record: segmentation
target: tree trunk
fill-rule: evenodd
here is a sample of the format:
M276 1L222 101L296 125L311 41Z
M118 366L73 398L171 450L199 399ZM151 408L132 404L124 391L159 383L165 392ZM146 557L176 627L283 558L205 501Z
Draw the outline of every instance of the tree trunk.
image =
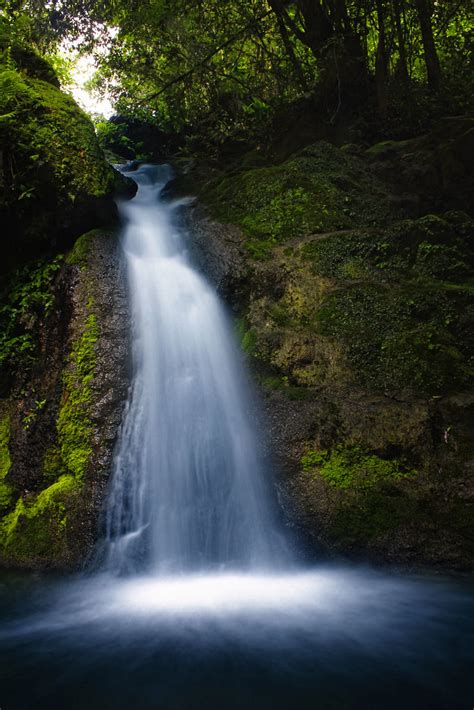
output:
M427 73L428 83L431 89L436 90L439 86L441 75L441 71L440 64L436 49L433 32L432 23L432 7L431 0L416 0L416 5L419 19Z
M285 0L269 0L270 6L275 14L295 37L309 48L318 63L322 93L331 100L336 95L338 107L348 99L350 103L356 103L361 100L366 85L367 73L365 57L360 38L349 25L345 0L332 0L329 4L320 0L295 0L295 5L301 19L301 23L292 18L287 11Z
M403 84L407 85L409 81L405 39L402 24L402 0L393 0L394 15L398 46L399 58L397 69L398 76Z
M308 91L308 85L301 66L295 53L292 45L287 26L285 23L284 18L280 10L279 3L274 0L269 0L270 7L273 9L276 16L277 22L284 46L289 59L294 69L296 77L301 89L304 91Z
M322 3L317 0L296 0L296 4L304 21L306 40L307 45L319 61L323 83L329 91L337 86L337 90L342 93L342 97L350 95L355 98L366 81L366 66L364 53L360 39L354 31L348 25L348 17L345 2L341 0L333 0L333 23L325 10Z
M381 115L385 117L387 113L388 103L388 87L389 71L386 38L384 5L383 0L376 0L376 4L378 25L378 41L375 65L375 75L378 107Z

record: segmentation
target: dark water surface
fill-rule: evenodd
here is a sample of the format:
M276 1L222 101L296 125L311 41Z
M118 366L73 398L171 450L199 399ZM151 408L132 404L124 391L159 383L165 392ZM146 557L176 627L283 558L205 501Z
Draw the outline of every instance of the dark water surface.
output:
M64 579L31 575L3 574L0 578L0 689L1 710L40 708L56 709L247 708L428 709L471 710L473 703L474 618L473 579L393 575L360 568L326 566L303 571L256 575L224 573L168 578L145 577L119 580L105 575L88 578Z

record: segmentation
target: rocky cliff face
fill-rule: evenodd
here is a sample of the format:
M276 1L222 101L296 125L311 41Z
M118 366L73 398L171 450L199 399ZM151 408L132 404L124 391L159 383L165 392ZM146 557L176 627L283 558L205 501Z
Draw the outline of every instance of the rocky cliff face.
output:
M304 532L321 549L400 563L472 568L474 560L473 514L474 510L473 453L474 398L472 360L474 350L473 219L466 211L466 185L472 184L471 168L461 147L471 144L472 120L447 120L430 136L401 143L384 143L365 151L352 145L339 149L324 143L314 144L279 165L265 165L259 156L247 156L245 163L194 187L218 223L194 209L197 250L208 273L236 311L238 333L262 393L272 453L278 464L281 498L291 524ZM232 223L220 228L218 222Z
M71 98L60 91L56 77L45 61L25 49L11 47L0 50L0 179L3 190L0 202L3 240L0 285L0 564L30 567L77 567L87 558L97 534L101 506L127 389L128 311L119 249L115 233L103 229L116 227L115 193L134 195L134 186L108 165L96 139L92 124Z
M76 567L84 561L92 549L97 533L101 507L111 465L113 450L127 393L128 331L129 322L125 289L118 244L113 234L97 230L81 237L73 251L62 260L48 290L50 302L38 329L39 349L26 377L18 377L9 395L1 401L2 449L1 488L2 518L0 530L1 560L3 564L31 567Z

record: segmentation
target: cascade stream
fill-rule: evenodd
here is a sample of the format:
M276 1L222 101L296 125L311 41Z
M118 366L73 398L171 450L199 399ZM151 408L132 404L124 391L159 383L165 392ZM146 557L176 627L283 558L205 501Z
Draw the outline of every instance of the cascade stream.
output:
M116 459L107 511L106 568L119 571L183 572L227 567L240 568L275 566L281 539L274 526L263 479L256 438L249 421L249 401L239 359L226 318L215 292L189 262L183 237L176 225L175 212L179 203L161 200L161 193L171 176L170 167L145 165L128 174L138 185L137 197L120 207L125 224L123 237L132 305L134 377Z

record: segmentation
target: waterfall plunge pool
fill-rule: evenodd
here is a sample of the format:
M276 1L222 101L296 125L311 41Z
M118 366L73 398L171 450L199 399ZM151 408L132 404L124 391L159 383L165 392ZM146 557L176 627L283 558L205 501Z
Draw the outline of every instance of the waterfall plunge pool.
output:
M0 667L1 707L7 710L38 708L77 710L107 708L147 710L154 708L179 709L296 708L373 710L397 708L463 710L472 706L474 630L473 579L398 575L354 567L323 566L314 569L279 573L211 573L199 575L114 577L107 574L70 579L33 575L3 574L0 580L0 646L3 652Z

